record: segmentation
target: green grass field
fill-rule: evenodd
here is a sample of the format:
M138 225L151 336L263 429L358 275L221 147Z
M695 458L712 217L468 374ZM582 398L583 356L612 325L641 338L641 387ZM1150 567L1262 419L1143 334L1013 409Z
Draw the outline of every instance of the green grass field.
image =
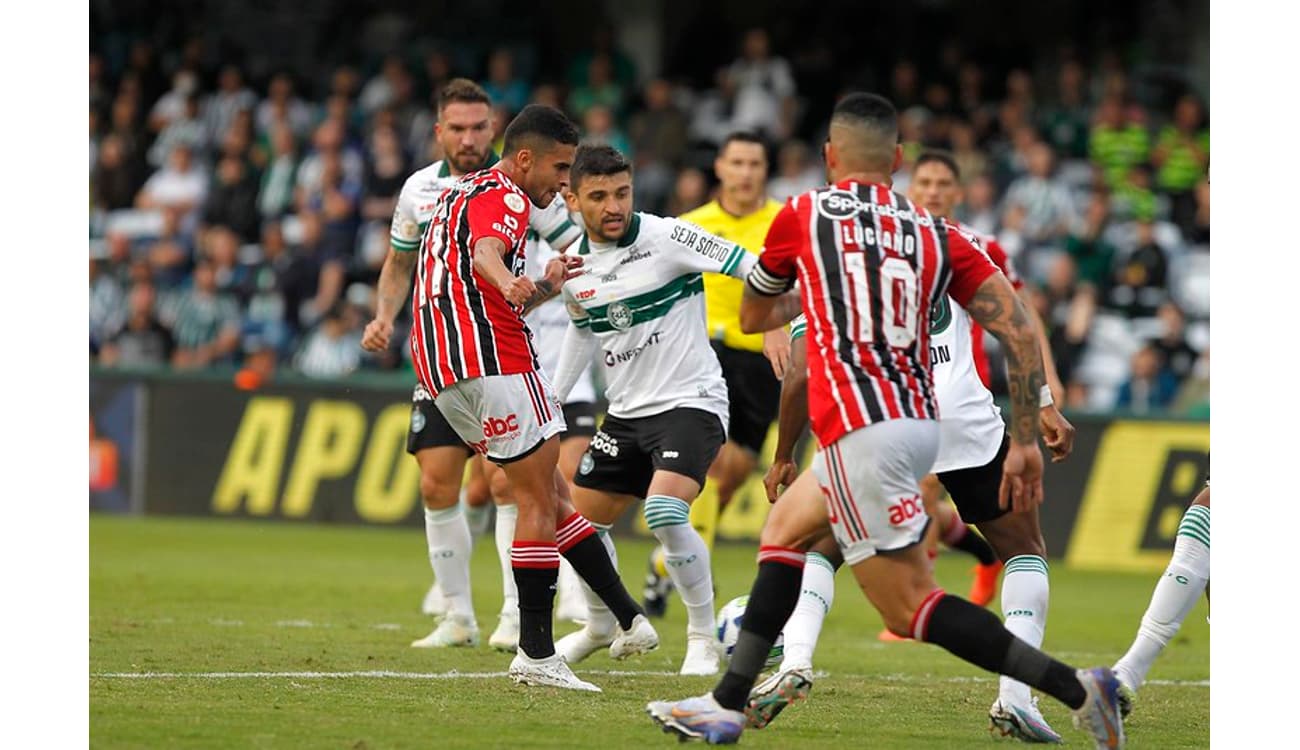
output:
M605 689L598 695L515 686L502 676L510 657L488 649L437 651L410 649L408 643L431 629L417 608L430 580L423 533L417 529L373 529L212 520L170 520L92 516L90 526L90 740L93 747L413 748L420 747L673 747L677 742L654 726L642 710L648 700L690 696L711 688L715 678L675 676L684 652L684 610L676 600L659 627L664 646L647 657L619 663L597 654L576 671ZM817 656L818 677L810 701L792 707L768 730L746 732L740 743L752 747L970 748L1008 743L987 734L987 710L996 693L996 679L929 645L877 643L880 621L844 571ZM1128 645L1156 580L1154 575L1080 573L1057 568L1052 571L1052 604L1045 648L1078 667L1112 663ZM1209 627L1200 604L1154 669L1127 728L1131 747L1206 747L1209 743ZM485 645L501 601L497 560L490 535L479 540L474 555L475 602ZM727 544L715 551L714 566L720 601L748 592L754 570L753 547ZM643 540L619 540L623 576L638 592L650 544ZM1091 746L1059 703L1044 697L1043 713L1072 747ZM939 581L954 592L966 592L968 559L947 554L939 558Z

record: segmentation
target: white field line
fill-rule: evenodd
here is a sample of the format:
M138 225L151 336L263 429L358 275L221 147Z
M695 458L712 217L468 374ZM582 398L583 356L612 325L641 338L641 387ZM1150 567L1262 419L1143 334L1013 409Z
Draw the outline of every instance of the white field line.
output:
M371 678L421 680L496 679L507 677L507 672L462 672L454 670L446 672L430 673L373 670L362 671L320 672L316 671L276 672L118 672L91 673L92 679L117 679L140 680L177 679L214 680L231 679L356 679ZM936 678L903 674L869 675L816 673L818 677L829 677L903 683L994 683L998 678L988 677L956 677ZM580 670L580 674L615 676L644 676L665 677L678 676L676 671ZM1184 687L1210 687L1210 680L1147 680L1148 685Z

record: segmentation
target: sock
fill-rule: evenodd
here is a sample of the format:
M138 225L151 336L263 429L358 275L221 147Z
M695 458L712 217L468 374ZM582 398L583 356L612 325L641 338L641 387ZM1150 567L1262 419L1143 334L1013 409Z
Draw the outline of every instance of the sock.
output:
M997 558L991 546L969 526L958 520L942 540L946 546L965 552L977 558L980 564L985 565L993 564Z
M559 555L555 542L515 540L510 551L513 573L518 588L520 625L519 648L528 658L543 659L554 655L552 616L559 563Z
M517 614L518 606L518 592L512 568L510 551L513 540L519 510L515 504L499 505L496 512L496 525L494 533L497 551L502 573L503 589L503 597L502 614L511 613Z
M1183 517L1177 533L1173 555L1163 577L1157 584L1150 603L1142 618L1136 639L1128 651L1115 666L1115 673L1128 688L1135 690L1142 685L1154 660L1178 631L1183 621L1197 603L1201 593L1208 585L1210 573L1210 508L1192 504Z
M776 638L794 610L801 595L800 583L803 576L805 557L802 551L770 546L760 546L758 574L751 590L740 633L726 672L712 694L721 706L734 710L742 710L748 701L749 693L763 668Z
M1073 669L1013 636L992 613L963 599L945 594L942 589L936 589L919 606L910 626L913 638L938 645L966 661L987 670L1012 677L1057 698L1073 710L1082 706L1087 696Z
M578 513L574 513L561 523L556 533L559 552L565 557L624 630L630 629L634 618L644 613L625 588L610 555L607 545L602 541L593 525Z
M1005 628L1032 647L1041 648L1045 630L1049 597L1049 583L1047 562L1037 555L1019 555L1008 560L1004 569L1001 596L1001 604ZM1000 679L999 698L1018 705L1027 705L1031 696L1029 686L1004 676Z
M448 604L448 614L468 618L472 623L474 616L471 595L469 566L471 543L468 526L458 504L449 508L438 510L425 509L425 522L429 559L436 578Z
M476 538L486 532L490 516L491 503L487 503L477 506L470 505L464 501L464 492L462 491L461 503L472 538Z
M605 636L612 634L618 623L615 617L599 595L595 593L589 585L580 579L581 587L587 603L588 617L585 627L594 635ZM617 553L610 535L611 525L592 523L592 527L596 529L597 537L603 544L612 566L616 572L618 568Z
M701 536L689 523L689 504L678 498L654 494L645 500L644 513L650 529L663 546L669 575L687 610L688 616L688 632L713 634L715 626L713 606L713 592L709 550Z
M834 581L835 569L823 555L811 551L806 557L801 586L801 592L793 613L784 626L784 651L780 670L812 668L812 658L823 623L834 601Z

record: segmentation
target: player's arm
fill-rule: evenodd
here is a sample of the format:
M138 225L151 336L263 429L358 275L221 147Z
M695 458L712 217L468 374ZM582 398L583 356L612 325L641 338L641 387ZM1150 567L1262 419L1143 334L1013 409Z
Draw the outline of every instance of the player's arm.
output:
M808 425L806 353L807 347L806 337L799 336L790 340L790 364L783 378L779 405L777 443L772 463L764 479L764 484L769 502L775 502L782 487L791 485L797 476L797 466L794 459L794 448Z
M1062 403L1064 399L1064 387L1057 370L1046 330L1046 325L1034 305L1031 290L1027 287L1021 287L1018 291L1019 298L1028 311L1038 339L1043 356L1044 372L1046 380L1053 397L1053 402Z
M790 202L774 218L766 237L763 251L747 275L740 308L740 326L744 333L756 333L784 326L800 313L801 307L799 295L794 289L796 274L795 261L802 235L797 215Z
M390 247L381 270L377 286L375 318L365 327L361 344L362 348L371 352L384 351L389 345L395 319L403 307L408 297L418 253Z
M555 374L553 386L557 397L562 403L566 401L571 391L590 362L599 344L590 327L590 319L585 310L574 300L568 298L566 306L570 316L570 324L566 332Z

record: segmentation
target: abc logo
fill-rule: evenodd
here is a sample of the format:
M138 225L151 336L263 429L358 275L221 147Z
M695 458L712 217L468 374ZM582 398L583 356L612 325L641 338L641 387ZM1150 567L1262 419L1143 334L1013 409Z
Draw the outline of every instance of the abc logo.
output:
M919 495L908 498L902 498L899 503L889 506L889 521L891 525L899 525L925 512Z
M484 435L488 438L500 437L519 430L517 415L511 414L504 419L500 418L490 417L483 422Z

